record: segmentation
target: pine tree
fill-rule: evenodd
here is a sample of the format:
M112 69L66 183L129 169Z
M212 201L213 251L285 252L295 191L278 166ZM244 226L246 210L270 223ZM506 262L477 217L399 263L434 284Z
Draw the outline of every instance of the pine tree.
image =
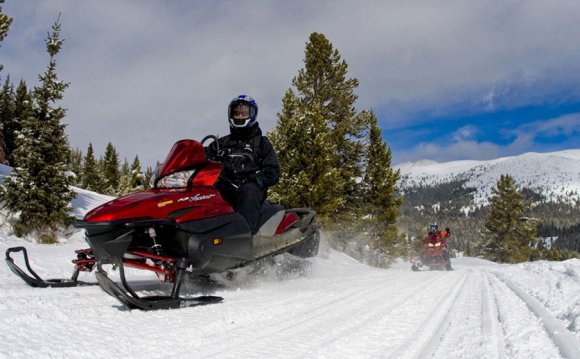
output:
M276 127L268 136L276 149L281 168L281 175L278 185L272 188L272 199L280 202L287 207L306 207L315 209L321 217L329 216L344 203L344 198L340 192L340 172L336 167L332 154L334 149L330 140L331 134L319 107L315 104L312 110L305 109L297 100L292 91L288 90L283 99L283 111L278 114L279 121Z
M357 115L354 107L357 97L353 90L359 86L358 80L353 78L346 79L348 66L328 39L322 34L314 32L310 36L305 49L304 68L299 70L298 75L293 79L292 83L296 90L297 97L306 111L313 111L316 105L319 109L320 113L331 130L331 137L329 143L332 143L333 149L334 163L339 163L340 180L336 184L342 203L351 203L358 195L358 188L357 179L362 176L361 159L363 155L363 146L360 140L362 138L366 120L365 116Z
M530 208L530 202L525 201L521 193L517 189L513 177L506 175L502 175L496 185L492 190L492 196L490 200L490 208L484 226L482 244L483 242L482 252L485 257L496 262L507 263L521 262L529 260L532 253L532 247L537 238L536 229L532 221L524 215Z
M126 158L125 158L120 170L120 179L118 189L116 195L120 195L119 196L127 194L131 192L131 180L130 167L128 162Z
M103 190L104 186L97 162L95 159L92 143L89 143L87 151L83 161L83 166L81 178L81 187L90 191L100 192Z
M106 148L102 163L102 168L104 176L105 182L105 188L104 193L111 195L116 195L118 192L121 177L118 154L114 146L109 142Z
M281 184L273 188L273 195L285 203L305 206L309 201L311 208L324 215L334 215L348 211L346 204L350 205L360 197L360 187L357 182L362 175L362 166L363 149L362 138L366 118L355 113L354 104L357 98L353 91L358 85L358 80L346 78L348 66L324 35L312 32L305 49L304 67L292 81L292 88L287 91L283 100L283 110L278 114L279 120L277 126L269 135L278 153L282 173ZM332 163L330 172L324 167L319 172L324 173L333 181L331 188L312 189L318 198L308 198L296 188L287 186L301 185L297 182L300 177L317 171L309 167L319 166L318 161L325 165ZM323 138L324 144L310 141L313 133ZM295 160L291 157L299 153L302 158ZM320 181L317 185L326 186L328 181ZM305 183L317 183L316 178ZM319 121L311 124L303 122ZM320 159L320 154L326 157ZM316 148L320 145L325 148Z
M14 108L14 93L12 84L10 83L10 79L8 76L0 93L0 163L5 164L9 163L8 159L9 149L8 151L7 138L12 134L8 133L9 123L13 116Z
M14 169L14 177L5 179L5 189L2 193L5 207L11 214L20 213L12 228L17 236L33 233L37 234L41 242L56 241L56 231L59 227L70 223L69 209L70 201L74 195L69 186L71 181L66 172L66 160L69 152L68 143L65 133L65 125L61 123L66 111L61 107L53 107L55 102L62 99L64 90L69 86L57 77L55 57L61 49L63 41L60 37L60 23L57 19L46 40L46 46L50 61L46 72L39 76L41 84L33 90L30 115L22 120L22 131L17 140L17 148L14 154L19 166Z
M32 94L29 92L25 82L21 80L14 95L12 112L12 116L6 119L5 126L5 137L8 162L10 166L15 167L20 166L13 155L16 149L16 136L21 132L23 119L28 118L31 114Z
M375 250L393 253L397 238L397 230L396 223L398 215L398 207L402 202L402 197L397 195L397 182L400 177L400 171L391 168L391 150L383 140L374 111L367 112L369 127L369 135L366 150L366 167L363 179L364 193L363 199L367 225L366 231L371 236L372 244Z
M131 179L130 184L131 192L138 191L144 189L144 178L142 172L141 165L138 156L135 156L131 166L131 173L130 171Z
M152 167L148 166L145 172L143 181L144 189L149 189L151 186L151 182L153 175L153 171Z
M78 149L71 150L69 156L68 163L68 167L70 171L74 174L73 183L76 187L82 185L83 159L83 155L81 150L77 148Z
M0 6L0 42L2 42L6 36L9 30L9 28L13 20L13 19L8 16L5 14L3 12L2 6ZM1 65L0 63L0 71L2 71L3 67L2 63ZM0 5L5 2L3 1L5 0L0 0Z

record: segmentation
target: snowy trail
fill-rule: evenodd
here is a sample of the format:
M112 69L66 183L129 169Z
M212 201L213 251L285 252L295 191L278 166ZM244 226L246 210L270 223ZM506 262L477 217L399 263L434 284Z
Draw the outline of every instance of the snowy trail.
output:
M125 357L164 358L181 357L204 358L533 358L573 357L580 346L580 260L556 263L542 262L508 266L470 258L454 259L454 271L411 272L409 264L398 263L389 269L372 268L361 264L342 254L326 249L316 258L304 263L299 274L279 274L289 260L283 258L266 266L259 274L250 274L248 270L240 270L232 280L218 275L216 282L200 286L203 291L224 297L224 303L201 307L152 312L128 311L98 287L37 289L28 287L4 265L0 264L0 357L44 357L51 358L78 357L79 351L95 358ZM71 254L82 242L53 246L29 246L32 264L42 276L69 276ZM189 283L184 287L192 294L199 294L200 283ZM0 251L22 242L1 239ZM154 278L140 275L140 288L147 288Z

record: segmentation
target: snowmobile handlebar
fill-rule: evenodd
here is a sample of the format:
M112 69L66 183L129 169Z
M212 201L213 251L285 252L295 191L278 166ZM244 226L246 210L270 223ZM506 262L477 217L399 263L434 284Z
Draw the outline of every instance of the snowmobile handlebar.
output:
M216 142L216 147L219 152L219 144L218 137L214 135L207 135L200 141L202 145L209 139L214 139L212 140Z

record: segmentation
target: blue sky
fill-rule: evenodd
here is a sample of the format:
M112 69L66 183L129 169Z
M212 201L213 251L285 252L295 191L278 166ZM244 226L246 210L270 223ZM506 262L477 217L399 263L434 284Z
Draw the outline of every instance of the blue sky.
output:
M29 86L37 85L37 75L44 71L48 61L44 46L47 31L61 12L63 48L57 59L57 70L62 81L71 82L61 103L67 110L67 134L72 145L85 151L90 141L99 155L111 141L123 156L131 160L136 154L146 166L162 160L174 141L184 138L200 139L209 133L223 135L228 132L226 109L229 100L240 93L252 95L260 105L259 123L266 132L275 126L283 95L299 69L303 67L304 47L313 31L324 33L349 65L349 76L359 79L357 110L373 109L377 115L383 134L393 153L393 163L423 159L442 161L469 159L490 159L533 151L547 152L580 147L580 40L580 0L435 0L246 1L222 0L209 1L51 0L5 1L3 11L15 20L0 48L0 63L4 64L1 80L10 75L13 82L24 79Z

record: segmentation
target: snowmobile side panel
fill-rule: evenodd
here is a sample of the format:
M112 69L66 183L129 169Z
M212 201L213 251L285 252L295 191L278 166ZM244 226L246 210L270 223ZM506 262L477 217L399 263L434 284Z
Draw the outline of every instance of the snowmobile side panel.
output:
M194 270L202 270L206 272L220 272L235 267L253 260L253 251L252 234L244 218L237 212L232 214L184 223L177 223L177 229L176 238L163 244L164 248L168 248L168 252L175 256L188 258Z

